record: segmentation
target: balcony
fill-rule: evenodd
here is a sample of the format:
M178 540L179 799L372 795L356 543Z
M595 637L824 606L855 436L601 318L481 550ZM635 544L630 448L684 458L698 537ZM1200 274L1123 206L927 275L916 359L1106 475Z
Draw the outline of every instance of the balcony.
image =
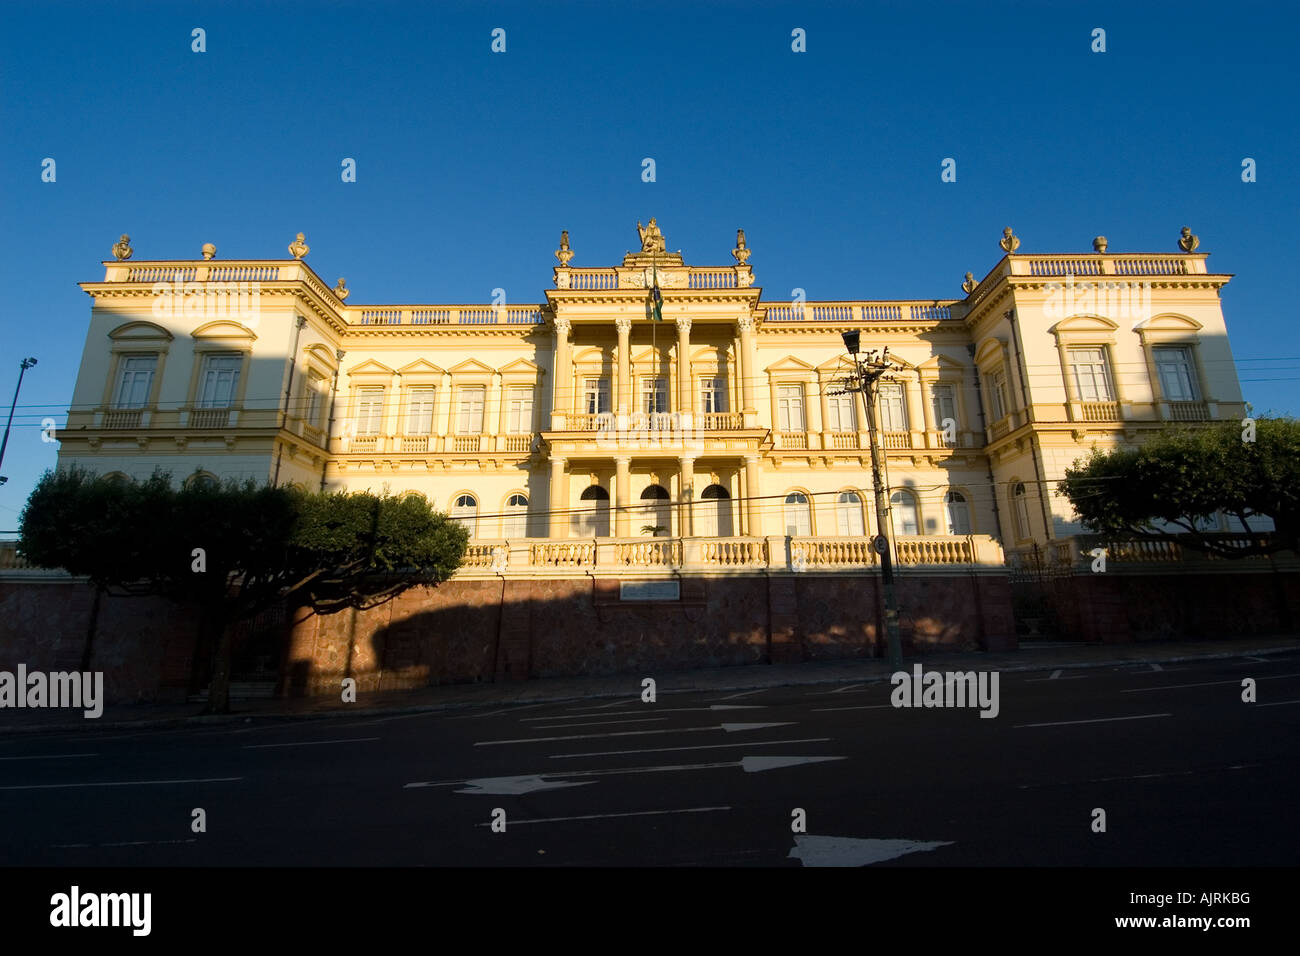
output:
M141 427L143 416L143 409L133 409L131 410L109 410L104 414L103 427L107 429L131 429Z
M1175 421L1204 421L1209 419L1208 403L1204 401L1168 401L1169 412L1168 419Z
M1086 401L1081 403L1082 420L1086 422L1109 422L1121 420L1119 403L1115 401Z
M877 568L880 562L867 537L773 537L540 539L472 541L457 575L463 576L490 575L571 575L576 572L620 576L628 573L672 575L680 571L721 574L759 570L801 573L864 570ZM895 541L898 566L908 568L972 566L1005 567L1005 557L999 544L988 535L903 537Z
M532 451L533 435L530 433L516 434L505 435L503 440L504 444L504 451L514 453L527 453Z
M767 305L766 322L828 322L851 323L884 322L944 321L952 319L951 306L954 300L916 300L908 301L852 302L814 302L786 305Z
M187 427L198 429L214 429L227 427L230 421L231 409L227 408L204 408L191 410Z
M481 449L483 436L479 435L457 435L452 437L452 452L479 452Z
M908 449L912 447L911 433L903 431L887 431L882 434L882 447L888 450Z
M857 449L859 446L859 436L857 432L831 432L827 434L826 447L834 449Z
M728 412L706 412L700 414L698 420L700 429L709 431L732 430L738 430L744 428L743 414Z
M430 436L426 435L420 435L416 436L402 436L399 449L403 452L411 452L415 453L428 452L430 445Z
M785 450L799 450L808 448L808 438L806 433L800 432L777 433L777 448Z
M396 306L348 309L347 316L352 325L414 326L538 325L545 321L540 305L501 306L466 305L462 306Z

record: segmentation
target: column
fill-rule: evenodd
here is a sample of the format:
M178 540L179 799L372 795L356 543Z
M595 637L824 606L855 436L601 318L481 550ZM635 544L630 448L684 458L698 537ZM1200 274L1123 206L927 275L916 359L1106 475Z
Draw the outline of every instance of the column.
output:
M451 432L454 412L454 398L452 386L452 376L448 372L443 372L436 398L441 403L437 409L437 420L438 450L443 451L450 450L448 436Z
M746 535L750 537L761 537L763 532L760 511L761 484L759 461L759 455L746 455L745 460L746 488L745 493Z
M556 338L554 357L554 376L552 414L552 430L564 430L567 416L572 413L573 407L571 393L572 376L569 337L572 325L568 319L556 316L554 323Z
M679 536L684 537L690 537L694 535L693 522L694 476L694 458L682 456L679 460L679 493L681 504L679 510Z
M499 372L494 372L486 385L484 401L484 446L489 450L500 450L497 441L502 402L501 376Z
M615 413L617 417L617 427L620 431L627 429L627 417L632 409L632 386L630 362L630 333L632 321L630 316L617 316L615 322L618 338L617 350L618 352L616 380L613 400Z
M926 420L921 407L919 379L913 382L903 382L905 402L907 409L911 448L925 448L923 428Z
M617 457L615 461L616 469L614 497L613 505L615 509L615 536L621 538L631 537L630 488L630 461L628 457Z
M1075 381L1071 371L1066 344L1058 337L1057 343L1067 404L1068 420L1073 421L1080 420L1083 416Z
M737 321L740 339L740 345L738 349L739 371L741 378L741 392L743 404L744 426L750 428L757 426L757 414L754 399L754 382L757 373L753 334L753 319L751 315L743 315Z
M676 320L678 334L677 345L677 365L678 393L676 410L683 429L690 429L694 404L691 401L690 378L689 337L691 322L690 317L680 316Z
M936 434L936 430L940 428L942 424L935 421L933 402L931 398L931 390L933 383L928 382L922 375L919 382L921 407L924 417L924 422L926 437L926 447L940 447L941 443Z
M560 539L568 537L568 525L570 517L567 513L568 505L568 493L567 476L565 471L566 459L552 456L549 490L550 523L549 538Z

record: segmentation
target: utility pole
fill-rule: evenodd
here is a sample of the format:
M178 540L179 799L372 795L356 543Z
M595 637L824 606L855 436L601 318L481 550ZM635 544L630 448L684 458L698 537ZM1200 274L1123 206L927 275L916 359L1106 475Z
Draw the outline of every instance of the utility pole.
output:
M20 374L15 391L3 438L0 442L0 466L2 464L10 433L11 427L24 374L27 369L37 365L37 359L29 357L21 359ZM7 479L0 475L0 484L6 483Z
M892 543L889 532L889 503L882 480L881 455L876 424L876 385L879 378L893 370L886 347L877 358L875 350L860 354L860 330L849 330L841 334L855 368L830 394L859 393L863 395L868 422L876 519L879 533L872 544L881 561L886 634L890 666L896 671L902 669L902 658L898 608L895 594L892 561Z

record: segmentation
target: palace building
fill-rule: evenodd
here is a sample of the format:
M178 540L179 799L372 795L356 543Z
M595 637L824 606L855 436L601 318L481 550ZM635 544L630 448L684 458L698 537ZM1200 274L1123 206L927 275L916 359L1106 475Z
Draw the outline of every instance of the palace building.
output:
M1176 253L1111 253L1100 236L1092 253L1021 255L1017 236L1005 229L1000 259L980 282L968 273L962 298L823 302L770 299L756 283L743 230L727 266L689 266L651 221L638 229L642 249L605 268L574 268L566 231L544 299L529 305L355 304L342 278L332 287L309 268L301 234L282 261L220 261L209 244L200 260L130 261L129 239L116 245L102 282L82 283L94 304L68 425L59 432L60 461L135 479L162 467L181 480L246 478L335 490L367 489L419 494L470 528L472 562L581 567L611 545L620 564L736 568L775 564L767 548L780 539L783 560L807 567L872 561L863 537L875 533L867 411L861 394L841 389L850 365L840 333L859 329L863 350L886 348L897 369L880 384L876 413L899 563L1001 563L1003 555L1079 531L1053 484L1090 447L1132 442L1163 422L1241 417L1244 409L1219 304L1229 276L1212 273L1187 229Z
M757 284L743 230L726 265L692 265L652 220L639 228L640 250L607 267L580 267L563 232L551 285L534 304L357 304L342 278L332 285L312 271L301 233L283 260L222 260L208 243L199 259L135 260L128 236L115 245L102 281L81 284L92 299L91 322L58 460L131 481L163 468L178 482L247 479L319 489L420 495L471 531L463 567L437 588L415 588L378 607L321 616L290 607L248 624L236 640L236 678L285 694L336 693L342 675L379 691L438 683L883 655L886 620L870 437L877 434L904 650L1006 648L1046 631L1091 642L1288 629L1271 569L1298 581L1294 567L1245 561L1231 574L1168 543L1142 550L1084 535L1054 483L1087 450L1133 443L1167 423L1237 419L1245 414L1219 298L1230 276L1211 272L1188 228L1172 253L1116 253L1098 236L1091 252L1025 254L1009 228L985 277L967 273L960 299L811 301L770 296ZM182 694L204 687L211 654L165 604L106 598L96 646L122 665L107 676L110 696ZM31 660L57 659L60 636L86 634L97 604L84 580L0 559L1 634ZM862 351L890 358L871 408L845 384L854 367L842 335L857 332ZM1106 574L1089 574L1090 551L1102 545L1113 560ZM1052 578L1018 569L1051 565Z

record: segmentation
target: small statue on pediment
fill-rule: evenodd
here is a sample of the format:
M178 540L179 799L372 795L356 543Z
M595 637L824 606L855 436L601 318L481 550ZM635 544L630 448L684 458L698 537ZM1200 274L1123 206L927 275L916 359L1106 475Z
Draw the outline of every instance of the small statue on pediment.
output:
M961 285L962 290L968 294L972 293L978 285L978 283L974 278L972 272L966 272L964 280Z
M1000 247L1008 254L1013 253L1017 250L1020 244L1020 239L1014 235L1012 227L1007 226L1003 232L1003 237L999 243Z
M567 230L562 230L559 249L554 253L562 268L567 268L574 255L570 247L569 235Z
M1199 238L1191 232L1190 227L1184 226L1181 230L1181 237L1179 240L1178 245L1184 252L1191 253L1195 251L1199 245Z
M743 229L738 229L737 234L737 246L732 252L733 257L739 265L746 265L751 253L747 246L745 235Z
M126 234L122 234L119 241L112 246L112 251L115 259L122 261L130 259L133 253L133 250L130 245L130 237Z
M351 291L346 288L345 278L341 277L338 280L337 284L332 291L340 301L346 300Z
M296 235L296 239L288 246L288 251L294 259L302 259L309 253L310 247L304 242L305 238L304 233L300 232Z

